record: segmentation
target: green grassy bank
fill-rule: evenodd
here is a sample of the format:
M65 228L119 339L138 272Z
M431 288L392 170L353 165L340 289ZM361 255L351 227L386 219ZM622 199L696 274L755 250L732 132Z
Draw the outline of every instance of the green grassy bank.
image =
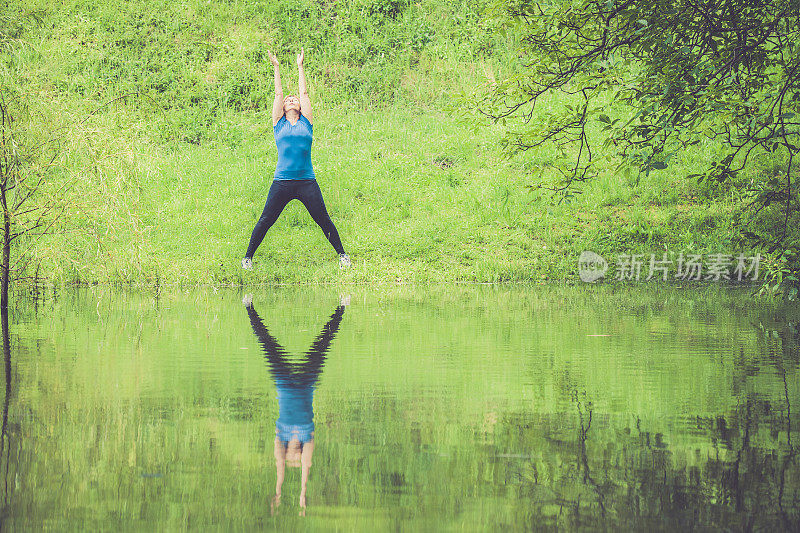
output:
M665 178L641 192L631 191L623 176L609 175L571 203L556 204L546 195L533 194L525 187L528 179L519 163L501 158L491 128L475 134L441 111L399 109L372 111L333 110L316 116L314 166L331 214L355 263L353 268L340 272L334 252L301 203L290 204L258 250L253 273L242 272L239 263L268 191L276 157L266 112L254 113L238 127L253 132L235 147L215 143L172 150L155 145L129 153L129 174L116 175L106 194L86 197L86 206L72 214L88 230L46 237L42 242L42 270L67 283L92 281L166 283L335 282L521 281L574 278L579 254L585 248L608 254L684 248L715 250L728 236L726 204L697 205L679 183Z
M739 248L732 217L743 205L735 190L724 192L685 179L685 175L701 171L716 148L712 145L694 147L682 163L646 177L615 172L616 160L578 195L563 201L531 188L543 166L560 156L552 147L509 160L501 154L499 126L469 127L449 108L458 94L517 64L513 44L482 26L480 1L449 4L429 2L299 2L289 6L260 2L113 3L67 2L55 7L30 3L38 17L4 53L3 80L28 99L29 138L58 139L55 163L47 178L54 188L69 184L63 196L66 209L51 235L19 241L14 252L29 259L20 274L59 283L186 284L472 282L576 280L579 253L586 248L604 255L612 264L617 253L753 253ZM284 84L295 87L292 50L305 45L315 119L313 162L329 211L353 260L353 268L340 270L332 249L300 203L290 203L256 254L254 271L243 273L239 263L267 194L276 160L269 110L272 96L271 72L263 55L268 47L282 55ZM5 24L23 11L7 4ZM770 168L764 159L752 172Z

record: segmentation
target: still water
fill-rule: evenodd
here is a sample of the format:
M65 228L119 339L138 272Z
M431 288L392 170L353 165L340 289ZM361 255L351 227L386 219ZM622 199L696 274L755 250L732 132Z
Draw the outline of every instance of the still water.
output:
M352 288L343 294L334 289L269 288L248 295L211 289L158 295L95 288L18 303L10 319L4 375L2 446L0 450L1 529L17 530L237 530L403 531L572 530L798 530L800 526L800 379L800 314L797 307L755 300L747 290L585 287L447 287Z

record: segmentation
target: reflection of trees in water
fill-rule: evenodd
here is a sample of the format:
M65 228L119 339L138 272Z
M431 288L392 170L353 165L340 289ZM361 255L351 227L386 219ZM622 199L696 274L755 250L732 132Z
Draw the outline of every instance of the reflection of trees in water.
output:
M787 369L796 369L800 364L800 329L795 321L765 326L763 322L759 325L764 333L764 350L767 354L767 363L774 368L782 383L783 397L783 404L773 409L769 402L763 402L771 422L767 429L773 434L782 428L786 435L785 454L777 459L777 504L782 525L787 529L800 530L798 514L798 492L797 451L792 440L792 433L797 431L797 427L792 425L792 404ZM741 457L737 457L737 474L740 466ZM752 461L750 454L745 454L745 460ZM792 482L787 483L787 475ZM793 383L796 393L797 384ZM748 438L750 430L748 425ZM746 463L745 468L750 465Z
M8 318L8 314L4 311L0 316L2 323L2 332L5 382L4 397L2 408L2 426L0 429L0 466L3 472L3 510L7 509L9 505L10 490L9 479L10 453L10 438L8 434L8 420L9 404L11 392L11 353L10 334ZM0 526L2 526L2 521L0 518Z
M632 424L614 424L612 420L598 418L585 394L574 391L572 395L573 413L508 416L496 427L498 442L506 443L510 449L531 450L533 455L514 461L507 456L496 459L498 468L506 468L506 484L515 485L526 523L571 528L676 528L687 529L708 527L738 530L763 529L800 530L800 471L789 431L790 403L788 393L778 406L754 394L749 396L729 415L712 418L697 418L689 428L683 428L697 445L670 444L670 435L649 432L638 419ZM686 436L679 432L674 437L678 442Z

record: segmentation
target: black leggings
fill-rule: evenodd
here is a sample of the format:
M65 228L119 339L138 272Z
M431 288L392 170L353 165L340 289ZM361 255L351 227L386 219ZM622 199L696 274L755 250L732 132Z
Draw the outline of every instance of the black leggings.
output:
M264 209L254 228L245 257L252 257L268 230L275 222L284 208L291 200L296 199L301 201L315 221L323 231L325 235L338 254L345 253L338 233L326 209L318 183L315 179L304 179L300 180L273 180L268 195Z

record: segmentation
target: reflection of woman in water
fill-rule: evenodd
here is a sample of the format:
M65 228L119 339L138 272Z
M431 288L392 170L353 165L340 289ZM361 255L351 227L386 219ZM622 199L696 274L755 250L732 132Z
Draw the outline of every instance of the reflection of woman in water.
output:
M279 408L274 445L277 472L276 493L273 503L273 508L280 504L282 486L284 479L285 464L291 467L301 467L301 490L299 500L299 506L305 510L307 482L310 470L314 448L313 393L329 347L339 327L347 302L343 301L337 308L305 354L306 362L296 363L289 361L287 352L270 334L252 305L252 297L245 297L245 303L253 330L262 346L276 385Z

